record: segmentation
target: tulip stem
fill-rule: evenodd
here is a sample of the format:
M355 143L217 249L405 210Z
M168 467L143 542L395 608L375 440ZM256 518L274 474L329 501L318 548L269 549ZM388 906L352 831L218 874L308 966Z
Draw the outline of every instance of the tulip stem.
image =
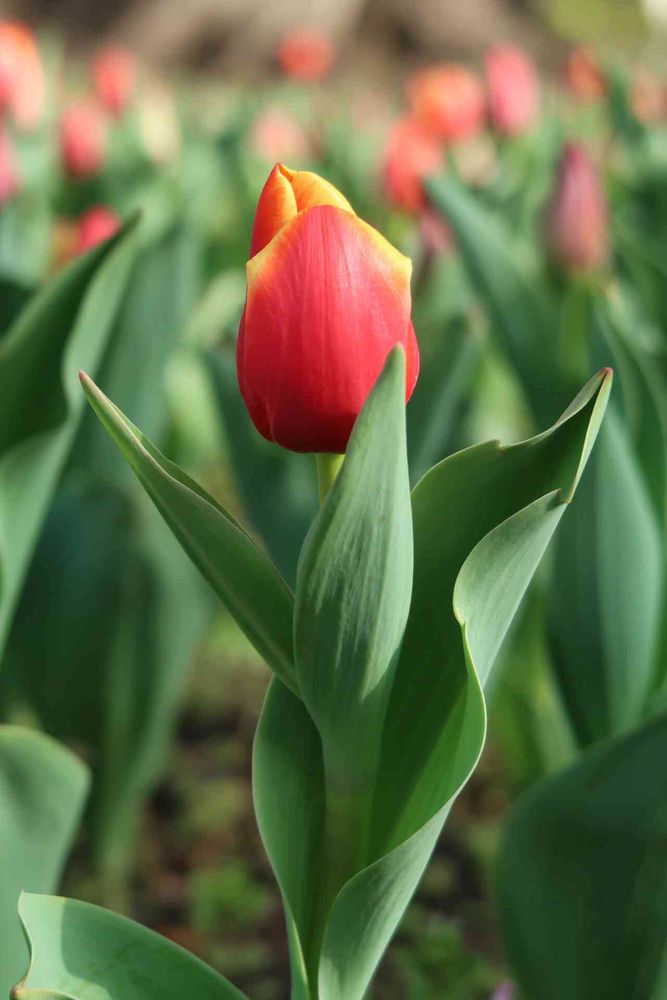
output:
M316 459L320 504L323 504L340 470L345 456L340 454L318 453Z

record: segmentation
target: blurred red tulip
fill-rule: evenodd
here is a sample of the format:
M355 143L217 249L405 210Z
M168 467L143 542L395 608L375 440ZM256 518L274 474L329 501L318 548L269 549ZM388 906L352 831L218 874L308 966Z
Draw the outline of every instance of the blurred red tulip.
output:
M106 128L101 108L91 99L82 99L69 105L63 112L60 123L60 143L63 166L67 173L76 178L88 177L98 173L104 162L106 151Z
M570 55L566 67L566 80L572 94L580 100L590 102L599 100L605 96L607 89L606 82L602 70L590 50L584 47L573 49Z
M281 67L287 75L303 81L311 81L319 79L327 75L333 66L335 55L334 48L330 40L319 30L312 28L297 28L285 35L280 44L278 51L278 59Z
M247 296L238 338L237 365L240 389L255 426L264 437L294 451L343 453L355 420L381 370L390 348L402 343L407 355L406 400L411 394L418 374L419 354L411 320L410 261L387 242L380 233L358 218L345 198L329 183L311 172L297 172L278 164L271 172L258 202L247 272Z
M555 260L567 271L576 272L595 270L605 263L608 253L608 219L606 198L599 174L586 149L578 143L570 143L565 146L558 166L555 190L547 210L547 236L550 249Z
M279 109L271 109L263 112L255 119L250 132L250 143L255 153L262 159L272 163L280 160L291 159L297 160L306 158L310 151L310 144L306 131L296 119L286 112Z
M485 100L483 87L477 76L466 68L456 65L442 65L421 70L414 74L408 85L408 95L414 116L435 135L449 141L456 141L474 135L482 128L485 116Z
M20 175L13 145L5 127L0 122L0 205L4 204L16 195L20 188Z
M114 117L120 117L127 107L132 97L136 81L136 59L132 52L120 46L109 46L94 57L92 69L95 92L100 102L107 112Z
M486 56L486 76L487 80L490 118L495 129L500 133L506 135L515 135L520 134L531 128L538 118L540 106L539 82L534 65L525 52L514 45L499 45L489 50Z
M430 132L419 122L412 118L403 118L394 125L386 146L384 165L384 186L387 197L396 206L409 212L416 212L426 204L426 197L423 184L425 178L442 170L444 164L443 143Z
M75 254L83 253L109 238L117 232L121 224L117 214L106 206L100 205L91 208L80 217L77 223L77 232L75 248Z
M0 113L6 108L19 128L29 130L36 128L41 121L44 105L44 76L41 58L34 35L28 28L18 22L0 21Z

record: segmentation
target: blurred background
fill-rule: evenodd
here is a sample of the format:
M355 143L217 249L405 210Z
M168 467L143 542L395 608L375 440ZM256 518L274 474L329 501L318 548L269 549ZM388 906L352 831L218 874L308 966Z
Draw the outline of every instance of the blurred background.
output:
M564 313L578 316L590 288L603 288L617 306L629 275L641 294L643 342L662 359L665 317L662 262L641 257L642 234L655 225L653 250L665 232L664 195L667 170L667 0L312 0L113 0L17 0L1 10L37 34L45 84L39 126L9 116L0 144L0 277L5 326L46 279L111 233L139 207L141 252L97 380L133 421L248 525L292 583L298 548L316 508L315 470L308 457L282 454L259 439L247 418L234 383L234 341L244 297L244 271L256 198L274 161L317 171L341 188L357 210L414 259L415 321L423 358L422 380L409 412L413 478L456 448L490 437L515 441L559 416L558 403L537 415L519 373L495 341L485 306L472 293L454 219L433 210L423 178L449 170L509 225L519 261L541 261ZM126 912L188 948L222 971L256 1000L287 997L288 961L280 900L252 817L250 747L268 676L263 664L176 547L93 419L85 416L30 567L9 635L2 694L4 718L42 728L76 749L94 767L95 783L85 825L67 868L64 892ZM454 809L432 863L383 964L371 996L380 1000L474 1000L488 997L512 976L501 940L492 886L493 861L504 816L517 793L573 759L592 736L549 674L540 593L538 588L508 645L485 757ZM566 142L583 142L597 179L578 182L574 213L589 220L576 246L545 230L545 208L555 196ZM530 92L516 120L488 106L490 50L510 42L523 53L517 89ZM434 65L456 66L448 125L429 129L429 85L419 71ZM580 384L595 368L570 342L564 368ZM516 663L536 663L530 693L517 678Z

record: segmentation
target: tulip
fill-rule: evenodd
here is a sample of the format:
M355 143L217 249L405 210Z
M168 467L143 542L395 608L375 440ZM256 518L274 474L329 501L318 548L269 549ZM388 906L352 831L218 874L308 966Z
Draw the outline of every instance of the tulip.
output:
M120 221L117 215L108 207L100 205L92 207L78 219L76 239L74 250L75 254L83 253L109 238L117 232L120 227Z
M414 117L436 136L449 141L461 140L477 133L482 127L485 116L485 100L483 87L475 74L463 67L455 65L442 65L422 70L413 75L408 86L408 95Z
M357 215L339 191L314 173L293 171L280 164L273 168L258 202L247 269L247 297L238 337L237 365L240 390L255 426L264 437L294 451L343 454L356 418L394 345L402 344L407 354L406 400L410 397L418 374L419 354L411 318L411 263Z
M106 151L106 127L101 111L95 102L89 99L83 99L73 103L63 112L60 124L60 140L62 161L66 172L77 179L92 176L99 172L104 162Z
M423 183L425 178L441 171L444 165L443 144L418 121L412 118L403 118L394 125L386 146L384 166L384 189L389 200L399 208L415 213L424 207L427 201Z
M605 78L599 65L590 51L583 46L572 51L568 59L566 67L566 80L570 90L577 99L587 102L593 102L599 100L605 96L607 89Z
M281 67L285 74L301 81L314 81L327 75L333 66L335 55L332 43L321 31L313 28L298 28L285 35L280 44L278 51L278 59Z
M279 109L269 109L260 114L253 123L250 135L250 143L255 153L262 159L272 163L285 159L302 159L308 156L310 144L306 132L299 122L289 114Z
M0 205L4 204L16 195L20 188L20 176L13 145L5 127L0 123Z
M101 104L110 115L117 118L121 116L128 106L135 88L136 76L136 60L131 52L119 46L109 46L95 57L92 68L95 92Z
M501 134L510 136L520 134L530 129L538 117L540 104L539 84L536 71L532 62L520 48L510 45L501 45L491 49L485 57L490 119L495 129Z
M558 168L556 187L547 211L547 232L548 242L554 259L566 270L573 273L595 270L605 263L608 253L608 224L606 199L598 172L584 147L576 143L570 143L565 146Z
M0 21L0 111L7 109L18 127L25 130L33 130L40 124L44 105L44 76L41 58L33 33L22 24L8 21Z

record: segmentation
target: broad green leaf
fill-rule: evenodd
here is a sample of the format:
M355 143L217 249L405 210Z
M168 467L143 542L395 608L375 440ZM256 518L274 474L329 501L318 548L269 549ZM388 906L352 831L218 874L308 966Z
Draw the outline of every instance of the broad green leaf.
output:
M317 487L312 460L305 456L287 451L261 437L252 424L238 387L235 354L228 345L207 353L206 360L221 418L235 482L250 522L258 532L280 571L291 586L295 581L298 555L304 539L317 511Z
M78 901L43 895L24 894L21 899L19 910L30 948L30 966L27 973L11 994L14 1000L41 1000L50 997L54 1000L173 1000L242 1000L244 994L200 960L169 940L128 919L96 906Z
M254 795L260 831L284 895L294 967L300 974L296 996L333 1000L354 1000L361 997L424 869L453 800L475 765L484 740L485 709L478 677L487 677L502 638L547 544L574 491L593 444L606 403L610 380L605 372L591 380L552 430L507 449L493 442L451 456L424 477L413 492L415 571L411 609L386 719L367 865L349 880L335 899L324 933L317 970L318 993L314 976L319 935L313 936L312 896L318 892L317 867L327 840L325 769L319 733L299 702L275 681L268 691L256 738L254 757Z
M22 891L51 892L55 890L80 817L88 786L88 775L85 767L74 755L46 736L20 727L0 726L0 737L0 878L0 994L5 997L27 965L28 953L16 910Z
M236 619L239 625L269 665L288 687L296 689L293 659L292 620L293 599L289 589L273 566L237 522L199 486L181 470L162 455L99 389L88 377L82 375L82 383L88 399L103 425L135 472L153 502L189 556Z
M134 238L127 230L74 262L30 301L0 343L0 648L1 652L33 547L52 492L73 439L83 407L80 391L76 384L79 367L97 368L125 288L135 252Z
M526 261L520 261L517 254L507 250L511 243L511 234L505 230L500 219L489 214L451 173L427 182L430 199L453 228L476 291L481 296L504 348L518 373L538 422L551 418L565 402L563 391L558 382L557 346L553 304L543 277L535 265L536 255L526 253Z
M535 787L517 802L506 825L498 864L498 886L503 935L514 973L526 995L544 1000L593 1000L663 1000L667 989L667 767L667 714L629 735L600 745L587 752L575 765Z

